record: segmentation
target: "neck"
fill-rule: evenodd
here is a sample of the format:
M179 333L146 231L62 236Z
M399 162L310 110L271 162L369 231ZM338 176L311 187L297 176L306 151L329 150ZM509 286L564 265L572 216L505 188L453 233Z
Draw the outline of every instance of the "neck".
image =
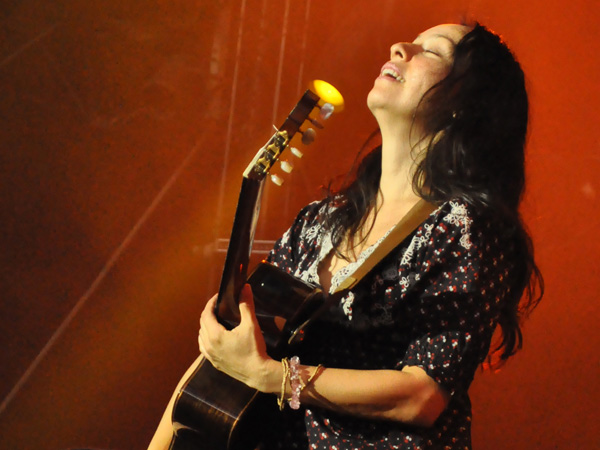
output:
M379 207L384 205L414 204L419 198L413 189L413 178L417 164L419 160L420 146L415 145L415 136L419 134L414 132L411 141L411 122L397 120L388 122L379 120L382 140L382 170L380 184L380 198L378 202Z

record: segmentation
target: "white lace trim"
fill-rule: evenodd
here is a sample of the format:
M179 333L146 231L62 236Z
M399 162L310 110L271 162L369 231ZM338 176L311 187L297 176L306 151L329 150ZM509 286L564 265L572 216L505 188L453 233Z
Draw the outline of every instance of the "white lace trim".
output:
M472 245L470 238L470 227L472 223L472 219L468 215L466 205L460 204L450 201L451 208L452 208L450 213L444 217L444 221L461 228L461 234L460 245L469 251Z
M361 252L357 260L341 268L332 276L330 292L331 293L352 273L372 254L379 245L389 234L392 231L393 227L384 234L377 242L365 249ZM325 257L329 252L324 255L322 254L319 256Z
M434 227L433 224L422 224L425 231L423 235L416 234L412 239L409 245L406 249L402 257L401 261L401 265L409 265L411 260L412 260L415 252L428 242L431 236Z
M316 240L316 244L321 246L318 258L314 260L307 270L303 272L297 271L295 275L306 282L320 284L318 270L321 263L330 253L333 249L333 245L330 232L325 233L321 233L323 227L319 224L315 224L308 229L306 233L306 239L311 239ZM393 227L375 243L361 252L357 260L339 269L332 277L329 293L333 293L345 279L359 267L374 251L377 247L388 235L392 231ZM345 315L352 321L352 306L354 299L354 294L350 292L341 301L341 305Z

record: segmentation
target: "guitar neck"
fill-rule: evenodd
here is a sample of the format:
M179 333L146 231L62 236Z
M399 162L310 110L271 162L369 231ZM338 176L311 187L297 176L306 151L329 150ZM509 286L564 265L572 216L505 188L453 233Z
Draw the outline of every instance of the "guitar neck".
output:
M308 89L281 126L264 147L260 149L245 171L223 272L215 312L216 316L223 325L233 327L239 322L238 298L247 277L248 266L259 210L261 196L265 179L274 163L278 161L281 153L285 150L304 122L318 104L320 97Z
M218 296L216 313L219 321L225 325L235 326L239 321L238 298L247 278L248 266L261 203L261 196L264 185L264 180L254 180L244 177L242 183L237 207L221 280Z

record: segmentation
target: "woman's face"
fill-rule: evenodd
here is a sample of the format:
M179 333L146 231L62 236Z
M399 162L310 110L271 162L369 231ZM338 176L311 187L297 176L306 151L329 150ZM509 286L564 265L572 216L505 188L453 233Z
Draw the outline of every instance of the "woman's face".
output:
M466 26L450 24L436 26L429 29L420 34L412 43L397 43L391 46L391 58L382 68L379 77L375 80L374 85L368 96L367 102L370 109L378 120L386 115L394 120L405 119L412 122L415 109L426 91L447 76L452 66L455 45L472 29Z

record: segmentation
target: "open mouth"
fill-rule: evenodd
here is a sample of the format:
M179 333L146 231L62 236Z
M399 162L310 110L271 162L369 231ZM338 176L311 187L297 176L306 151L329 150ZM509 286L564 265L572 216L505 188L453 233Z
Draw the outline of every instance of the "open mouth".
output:
M381 75L385 77L391 78L397 81L403 80L400 74L393 70L388 68L386 68L382 71Z
M403 83L405 81L401 74L400 74L395 66L389 63L386 63L382 69L380 76L391 80L396 81Z

